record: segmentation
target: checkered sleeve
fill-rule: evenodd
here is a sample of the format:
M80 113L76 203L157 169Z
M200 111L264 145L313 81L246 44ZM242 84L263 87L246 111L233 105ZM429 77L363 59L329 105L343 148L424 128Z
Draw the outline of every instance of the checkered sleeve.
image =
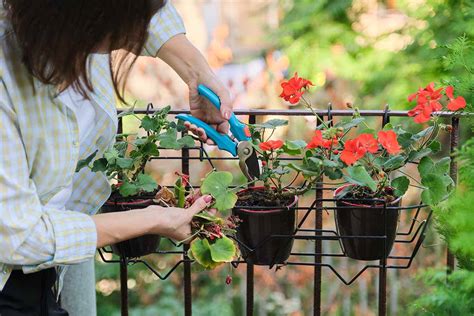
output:
M20 265L31 272L57 265L78 263L92 258L96 250L97 234L94 222L90 216L76 212L47 208L41 204L34 182L30 178L27 158L16 122L16 113L0 99L0 250L0 263L11 265Z
M183 21L179 14L169 0L168 0L164 7L157 12L153 17L150 23L147 42L146 41L142 55L146 56L156 57L159 50L163 44L176 35L186 33Z

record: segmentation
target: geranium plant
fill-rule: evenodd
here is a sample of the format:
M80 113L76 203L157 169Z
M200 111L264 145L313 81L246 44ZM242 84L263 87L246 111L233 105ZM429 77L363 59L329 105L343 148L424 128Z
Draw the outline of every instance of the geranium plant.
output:
M305 97L305 93L313 86L312 82L296 75L282 84L281 98L293 105L300 103L312 112L319 124L310 140L271 140L274 129L288 123L283 120L272 120L263 124L255 124L250 126L253 143L262 163L263 169L259 180L263 181L263 188L239 192L238 206L257 205L289 209L296 197L310 190L324 177L346 183L334 191L337 207L335 216L337 229L344 236L386 236L385 239L356 239L352 242L342 238L343 249L349 257L364 260L380 259L388 255L395 239L400 200L410 186L420 188L422 202L429 205L437 204L448 196L454 185L449 173L450 157L435 162L430 156L441 150L441 145L436 139L440 130L450 130L434 113L441 110L460 111L467 105L463 97L454 95L454 87L436 87L433 83L409 96L408 101L416 101L416 106L409 113L416 123L427 123L423 130L413 133L406 130L400 125L387 124L379 130L370 129L356 107L351 119L338 122L324 122ZM257 235L265 226L256 227L244 222L246 228L238 231L238 235L256 248L273 235L294 235L294 214L286 212L286 217L275 218L275 228L282 221L287 221L289 226L267 231L265 236ZM267 264L282 263L290 255L291 247L287 247L284 257L276 250L263 259L256 253L257 263ZM415 163L419 172L418 178L407 172L404 167L410 163ZM246 216L247 220L258 220L253 213L236 210L240 216ZM291 186L300 175L304 178L303 184L297 187ZM267 242L276 249L286 246L275 241ZM283 160L283 156L292 156L298 159L289 162ZM290 173L294 174L294 180L287 181ZM259 236L256 240L249 237L253 234ZM386 206L396 207L386 211ZM259 217L263 216L263 208Z
M332 180L342 179L354 185L346 188L339 196L343 197L350 193L353 198L370 198L392 200L404 194L410 185L418 186L422 191L422 200L427 204L435 204L446 198L453 184L449 176L449 157L435 162L428 156L439 151L442 146L436 139L440 130L449 130L449 126L442 124L440 119L431 113L444 110L459 111L467 105L462 96L455 97L453 86L436 88L433 83L409 96L408 100L417 102L415 108L409 112L416 123L433 123L416 133L408 132L400 126L386 125L379 131L369 128L356 109L351 120L338 122L323 122L309 102L304 97L305 92L311 88L312 84L308 79L300 78L296 73L293 78L282 83L283 92L279 96L293 104L301 103L313 112L319 123L312 138L307 142L302 140L292 141L269 140L265 138L265 131L287 123L279 120L252 126L254 142L258 148L264 167L261 179L267 188L274 187L271 194L281 197L290 194L300 194L306 192L316 180L323 175ZM281 184L282 175L289 173L290 168L305 177L307 181L304 186L296 189L289 189ZM409 163L417 163L421 181L406 173L402 168ZM283 163L280 159L282 155L300 156L302 163Z
M142 208L155 203L164 207L175 207L186 208L192 205L197 197L201 194L209 194L214 198L210 209L196 214L192 222L192 235L188 239L178 242L191 242L190 254L199 264L208 269L212 269L225 262L229 262L237 256L237 250L231 238L238 223L238 219L232 216L224 217L219 215L233 208L237 197L233 189L229 188L232 181L232 175L227 172L212 172L203 179L201 189L196 191L189 185L188 176L179 174L173 190L159 185L150 174L145 173L145 168L148 162L154 158L159 157L161 148L177 150L195 145L194 139L190 136L179 137L179 132L185 130L183 125L168 120L169 106L142 117L135 114L133 108L120 114L120 118L127 116L136 118L140 123L139 129L145 135L133 134L119 134L115 144L103 154L101 158L96 159L97 151L78 163L77 170L87 166L94 172L102 172L106 174L111 182L112 194L110 200L103 208L112 211L124 211L136 208ZM155 251L159 241L156 236L145 236L123 243L117 253L121 255L134 256L141 256ZM134 248L147 249L138 253ZM150 245L145 247L139 243ZM136 206L131 202L137 201Z
M114 146L107 150L100 158L95 160L97 152L94 153L78 163L77 170L87 166L94 172L104 172L112 183L112 191L123 197L128 197L142 194L151 193L157 190L158 186L156 182L150 175L145 173L145 166L152 158L160 155L159 147L166 149L171 149L178 150L187 146L194 146L194 139L190 136L179 137L178 132L184 130L184 126L178 124L167 119L168 114L171 108L168 106L155 112L154 114L141 117L134 113L133 108L128 111L122 112L118 117L135 117L140 123L140 128L147 133L143 136L136 134L117 134Z

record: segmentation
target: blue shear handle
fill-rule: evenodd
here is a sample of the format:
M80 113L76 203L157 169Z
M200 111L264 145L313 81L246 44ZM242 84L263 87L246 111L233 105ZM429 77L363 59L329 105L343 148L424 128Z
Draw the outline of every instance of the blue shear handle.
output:
M235 142L228 136L220 133L206 123L192 116L188 115L181 114L176 116L176 118L183 121L187 121L195 125L199 128L203 128L208 137L215 142L219 149L224 150L236 157L237 155L237 147Z
M247 136L245 132L246 125L239 121L233 113L232 113L229 119L230 130L236 139L240 141L250 140L250 137ZM198 93L206 98L207 98L219 111L221 107L221 103L219 98L211 89L201 84L198 87Z

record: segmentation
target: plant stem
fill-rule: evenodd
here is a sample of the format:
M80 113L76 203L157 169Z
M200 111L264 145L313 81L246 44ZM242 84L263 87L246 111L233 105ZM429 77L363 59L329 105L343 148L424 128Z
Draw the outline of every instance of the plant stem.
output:
M305 103L304 105L309 109L310 109L313 114L322 125L327 129L329 128L322 118L320 117L312 107L310 103L302 96L301 98L304 102Z

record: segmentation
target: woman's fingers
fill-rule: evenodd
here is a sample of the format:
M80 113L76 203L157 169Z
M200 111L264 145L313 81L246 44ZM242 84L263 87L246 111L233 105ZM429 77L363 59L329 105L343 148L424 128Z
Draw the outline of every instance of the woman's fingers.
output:
M184 122L186 123L184 124L187 129L199 137L202 141L206 141L207 140L207 136L203 128L200 128L195 125L188 122Z
M196 214L205 209L209 206L212 200L212 196L208 195L204 195L195 201L188 209L190 211L194 214L192 215Z

